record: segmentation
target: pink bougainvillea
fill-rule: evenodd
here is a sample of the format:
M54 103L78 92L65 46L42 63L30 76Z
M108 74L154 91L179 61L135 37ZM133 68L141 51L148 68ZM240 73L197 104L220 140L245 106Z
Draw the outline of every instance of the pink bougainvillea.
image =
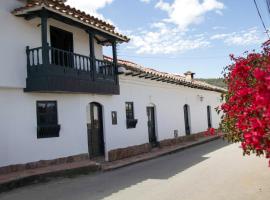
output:
M216 130L214 128L210 128L205 132L205 136L212 136L216 135Z
M224 102L221 106L218 111L222 113L222 119L220 127L225 136L226 139L231 142L241 142L241 146L243 150L244 154L250 155L252 152L259 156L264 155L270 160L270 53L269 42L266 42L263 46L263 51L260 53L247 53L246 56L240 57L231 56L233 64L225 68L224 73L225 82L228 88L228 92L222 96Z

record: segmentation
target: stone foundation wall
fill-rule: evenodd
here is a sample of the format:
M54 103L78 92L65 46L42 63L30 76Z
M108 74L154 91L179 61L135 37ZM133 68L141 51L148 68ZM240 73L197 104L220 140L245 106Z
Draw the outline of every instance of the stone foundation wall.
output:
M127 158L133 156L134 156L151 151L151 145L149 144L141 144L143 145L138 145L125 148L121 148L109 151L108 153L108 157L109 161L113 161L122 159Z
M113 161L122 159L138 155L144 153L150 152L151 150L151 145L147 143L147 144L138 145L124 148L121 148L109 151L108 153L108 157L109 161ZM183 136L175 138L159 141L159 146L160 148L168 146L171 146L187 142L196 140L197 138L204 137L204 132L200 132L200 133L193 134L188 136Z
M159 142L160 147L163 148L161 147L171 146L183 143L190 141L193 141L201 137L204 137L204 132L199 132L201 133L198 133L186 136L182 136L180 137L174 138L163 140Z
M33 162L25 164L12 165L4 167L0 167L0 174L12 173L13 172L23 171L29 169L33 169L38 168L67 163L70 163L79 161L88 160L90 155L86 154L80 154L82 155L78 155L61 158L50 160L42 160L37 162ZM109 161L113 161L122 159L138 155L152 151L151 150L151 145L148 143L140 145L139 145L123 148L112 150L108 152L108 157ZM202 133L193 134L188 136L185 136L159 141L159 147L162 148L162 147L171 146L187 142L188 141L192 141L196 140L196 139L204 136L204 132L200 132Z
M50 160L43 160L35 162L33 162L25 164L12 165L4 167L0 167L0 174L12 173L13 172L23 171L29 169L34 169L44 167L61 164L68 163L70 163L85 160L89 159L89 155L87 154L81 154L79 155L71 156L67 157Z

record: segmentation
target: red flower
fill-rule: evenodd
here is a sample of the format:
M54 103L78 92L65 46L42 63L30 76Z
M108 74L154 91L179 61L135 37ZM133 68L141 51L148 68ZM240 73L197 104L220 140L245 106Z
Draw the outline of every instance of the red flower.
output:
M205 136L211 136L215 135L215 129L214 128L210 128L205 132Z
M251 53L244 57L237 57L230 55L233 63L226 68L224 75L225 82L228 87L228 91L224 96L224 102L219 108L223 114L220 128L225 134L225 138L232 142L241 142L241 146L244 152L249 154L254 152L257 156L263 154L270 159L270 79L270 40L264 44L262 53ZM209 129L206 135L215 135L215 130L213 129Z

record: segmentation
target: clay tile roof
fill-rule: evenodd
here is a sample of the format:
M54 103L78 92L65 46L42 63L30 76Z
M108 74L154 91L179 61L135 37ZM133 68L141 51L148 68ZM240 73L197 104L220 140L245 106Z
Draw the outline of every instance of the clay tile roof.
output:
M13 14L17 16L23 15L28 13L29 12L34 10L38 10L42 8L45 8L53 12L57 12L65 16L73 19L87 25L91 27L107 33L113 36L118 38L121 41L126 42L130 41L128 37L119 33L115 31L115 27L107 22L90 15L82 11L65 4L65 0L28 0L25 6L16 9L12 11Z
M220 87L214 86L202 81L192 80L187 80L185 76L182 76L178 74L174 74L170 73L162 72L149 68L144 67L135 63L129 61L118 59L118 63L119 67L124 67L126 71L123 73L127 75L142 74L146 74L146 76L156 77L152 79L153 81L158 79L158 78L162 79L166 79L166 81L175 84L184 85L184 86L206 90L214 91L223 93L226 92L226 89ZM104 56L104 59L108 61L112 62L112 58L110 57Z

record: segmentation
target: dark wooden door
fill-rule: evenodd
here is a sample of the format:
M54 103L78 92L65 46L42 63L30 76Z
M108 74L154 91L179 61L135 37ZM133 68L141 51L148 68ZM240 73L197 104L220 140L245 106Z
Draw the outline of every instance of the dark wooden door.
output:
M91 103L90 106L90 122L91 122L88 126L88 139L89 153L90 157L94 157L103 156L104 154L104 142L103 131L102 112L102 108L100 104L96 103Z
M190 130L190 121L189 116L190 118L189 113L189 107L186 103L186 105L184 105L184 115L185 129L186 135L190 135L191 131Z
M54 27L50 27L51 47L56 48L51 51L52 56L52 60L53 64L61 66L70 67L74 66L73 65L73 34L70 32Z
M207 118L208 124L208 128L211 128L212 126L211 113L211 107L209 106L207 106Z
M148 124L149 141L149 143L153 146L151 147L156 147L157 145L156 129L155 116L155 111L154 107L147 107Z

